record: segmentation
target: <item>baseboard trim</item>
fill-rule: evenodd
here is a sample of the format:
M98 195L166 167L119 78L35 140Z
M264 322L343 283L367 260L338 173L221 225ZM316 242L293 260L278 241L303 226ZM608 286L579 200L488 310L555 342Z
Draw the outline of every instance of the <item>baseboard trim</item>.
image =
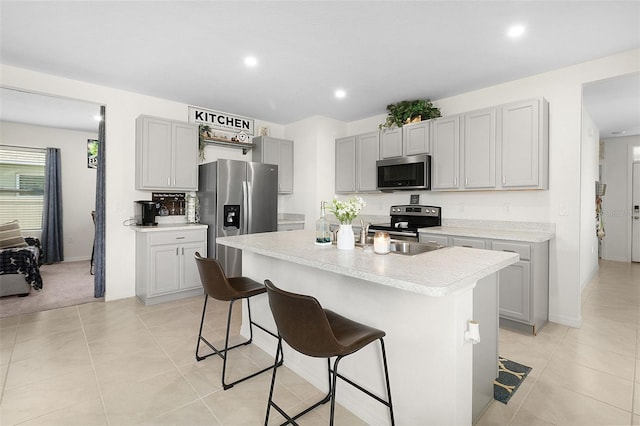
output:
M580 328L582 323L581 318L568 317L559 315L555 315L549 314L549 321L563 325L569 326L575 328Z

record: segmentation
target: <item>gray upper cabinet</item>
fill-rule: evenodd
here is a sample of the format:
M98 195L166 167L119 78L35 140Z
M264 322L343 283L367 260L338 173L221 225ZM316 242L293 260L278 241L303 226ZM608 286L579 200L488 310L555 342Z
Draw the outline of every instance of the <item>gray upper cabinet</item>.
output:
M496 107L463 114L464 125L462 157L463 155L463 185L465 189L495 189L496 183Z
M340 138L335 140L335 189L336 193L351 193L356 191L356 172L355 168L356 160L356 151L355 136L350 136L348 137Z
M430 126L432 119L411 124L407 124L402 127L403 151L404 155L407 156L423 154L430 154Z
M376 162L379 158L379 153L380 139L379 132L375 131L356 136L356 188L357 192L369 192L377 190L377 173Z
M383 159L398 157L403 157L403 128L394 127L382 130L380 134L380 158Z
M380 158L382 159L423 154L429 154L431 151L430 136L430 126L431 120L427 120L411 124L407 124L399 128L396 127L383 130L380 135Z
M431 121L432 167L432 189L444 191L460 190L531 189L548 189L548 102L541 98L493 107L454 116L439 118Z
M266 164L274 164L278 165L278 193L284 194L289 193L293 193L294 169L294 162L293 141L265 136L262 136L253 138L252 142L255 146L252 150L252 160Z
M501 133L500 137L501 145L500 151L501 155L500 163L501 169L501 187L505 189L548 189L548 102L544 99L534 99L525 101L508 104L501 107Z
M379 158L380 136L380 132L375 131L357 135L336 139L335 146L335 152L336 156L335 163L336 167L335 174L335 193L373 192L377 190L376 171L376 162Z
M458 189L459 185L460 143L460 116L454 116L444 117L431 120L432 158L432 190L453 190Z
M136 173L135 188L141 190L176 190L193 191L198 189L198 125L147 116L139 116L136 121Z

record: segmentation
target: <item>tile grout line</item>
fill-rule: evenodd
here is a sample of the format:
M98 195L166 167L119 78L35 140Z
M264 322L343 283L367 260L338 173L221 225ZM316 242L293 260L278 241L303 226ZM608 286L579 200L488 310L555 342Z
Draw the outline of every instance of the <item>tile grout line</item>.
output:
M567 334L565 331L565 335L560 338L558 342L555 346L549 357L546 361L541 369L540 373L535 379L531 386L526 393L523 399L514 412L508 424L511 425L514 421L522 408L525 404L531 393L537 384L540 378L546 369L551 359L565 339ZM532 378L529 374L526 378Z
M155 335L153 334L144 320L140 317L138 313L136 315L145 328L149 333L151 337L154 341L168 358L174 367L192 390L196 394L197 398L206 408L217 421L222 425L224 424L205 402L202 396L198 392L188 379L186 378L184 374L173 359L168 353L163 346L157 339ZM162 414L167 414L173 412L190 404L195 401L191 401ZM216 393L215 391L210 394Z
M22 315L18 316L18 322L15 327L15 328L11 350L7 364L7 368L6 373L3 380L1 384L0 395L0 406L2 406L4 395L5 390L6 382L8 378L10 369L13 364L12 362L13 356L15 349L16 340L17 340L18 329L21 323Z
M80 305L75 306L82 330L86 347L88 352L94 376L100 397L100 400L107 425L110 426L110 420L107 411L103 393L98 377L94 361L90 347L88 343L88 339L86 333L85 327L83 322L79 307Z

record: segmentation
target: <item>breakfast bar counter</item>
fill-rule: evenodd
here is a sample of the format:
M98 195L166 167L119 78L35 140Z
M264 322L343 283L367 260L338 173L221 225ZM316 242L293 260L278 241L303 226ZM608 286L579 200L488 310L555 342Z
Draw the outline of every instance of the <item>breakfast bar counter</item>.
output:
M497 374L497 271L518 261L518 255L513 253L450 247L413 256L391 253L382 256L358 247L353 250L338 250L335 245L321 246L314 245L315 233L311 231L289 231L218 238L216 243L243 250L243 274L260 282L269 279L277 286L286 290L314 296L326 308L357 321L384 330L390 373L392 395L397 425L449 425L470 424L493 399L493 380ZM343 374L384 396L384 384L379 349L375 344L369 346L342 361ZM337 401L369 424L389 424L388 411L382 405L339 380ZM321 390L327 390L326 362L301 355L285 346L285 365ZM266 295L252 298L251 307L254 320L270 329L275 330ZM254 343L270 354L275 354L276 340L259 331L254 334ZM464 338L469 320L480 322L480 343L474 344ZM249 335L244 304L242 335Z

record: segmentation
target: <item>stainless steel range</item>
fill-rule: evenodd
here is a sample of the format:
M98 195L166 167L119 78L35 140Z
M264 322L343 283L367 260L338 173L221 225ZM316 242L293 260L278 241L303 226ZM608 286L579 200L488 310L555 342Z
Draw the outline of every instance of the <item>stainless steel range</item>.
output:
M390 207L390 222L382 224L371 224L368 229L369 235L373 235L377 231L385 231L389 233L392 239L414 241L418 242L418 229L429 227L441 226L441 208L435 206L413 205L399 205Z

